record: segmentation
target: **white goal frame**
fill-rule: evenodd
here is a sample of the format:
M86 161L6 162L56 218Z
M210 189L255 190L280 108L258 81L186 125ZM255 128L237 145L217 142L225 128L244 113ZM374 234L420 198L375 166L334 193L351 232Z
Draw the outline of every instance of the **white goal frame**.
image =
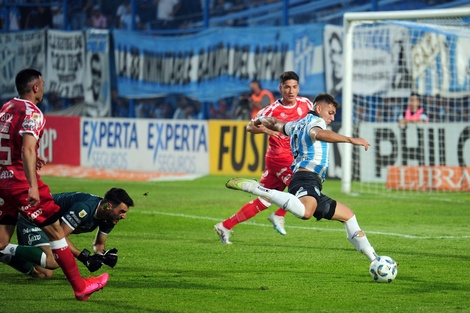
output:
M422 10L394 11L372 12L357 12L344 14L343 20L344 24L343 29L343 58L344 66L342 100L342 133L350 138L353 134L353 92L352 87L353 65L352 49L353 45L353 30L359 23L370 22L376 22L382 20L404 20L425 19L448 18L470 17L470 7L459 7L461 8L444 9ZM344 152L342 158L342 166L343 170L342 177L342 193L351 194L353 146L351 145L344 145Z

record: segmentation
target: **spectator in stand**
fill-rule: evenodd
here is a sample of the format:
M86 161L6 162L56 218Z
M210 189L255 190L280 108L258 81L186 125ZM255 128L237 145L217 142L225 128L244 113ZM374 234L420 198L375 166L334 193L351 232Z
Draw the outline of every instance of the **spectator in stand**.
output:
M138 0L137 3L137 11L141 19L142 24L145 25L149 22L155 20L156 16L155 14L156 12L153 0Z
M120 26L121 17L126 13L127 9L127 7L130 3L130 1L128 0L123 0L121 4L117 7L116 12L116 19L115 26L119 28Z
M120 16L116 16L117 11L118 7L122 4L122 0L118 1L114 0L100 0L99 2L102 13L107 17L107 20L108 28L117 28L119 24Z
M16 0L12 0L9 7L6 6L2 6L0 14L0 29L5 29L9 31L17 31L21 29L21 13L17 5L16 4ZM8 19L8 25L5 24ZM3 0L2 3L3 5Z
M129 30L137 29L141 29L141 22L140 17L137 13L133 16L135 16L135 24L133 29L132 24L132 7L130 3L128 3L125 8L125 12L121 15L120 22L120 29Z
M267 106L275 101L273 94L268 90L263 89L260 82L257 80L252 80L249 86L252 93L250 98L251 110L251 117L254 119L257 115L259 111L263 108Z
M173 119L187 119L187 111L188 105L189 107L188 100L182 95L178 95L177 106L177 107L173 114Z
M249 95L241 95L235 108L234 113L234 118L237 120L242 120L249 121L251 118L251 111L249 99Z
M108 27L107 18L101 11L101 9L99 5L95 5L92 10L92 13L89 19L89 26L93 28L105 29Z
M69 8L69 16L71 20L71 24L72 30L80 30L84 28L86 24L87 18L89 15L89 11L93 5L93 0L75 0L68 2Z
M180 9L175 13L175 18L178 22L179 20L180 28L191 28L193 23L202 21L202 8L201 1L189 0L180 0Z
M35 0L35 3L39 5L31 7L27 16L25 24L25 29L39 29L47 27L52 27L52 15L50 9L50 7L41 5L40 0Z
M177 28L175 21L175 17L177 13L181 6L180 0L154 0L154 3L157 3L157 28L162 30L169 29L173 29Z
M52 28L57 29L64 29L64 20L63 7L60 5L56 6L51 6L52 22Z
M403 115L399 120L399 126L402 128L406 127L407 124L411 123L428 122L428 116L424 112L424 108L421 104L421 102L418 94L412 93L408 100L408 106Z
M125 98L119 97L117 89L112 88L111 93L111 104L113 111L113 117L130 117L129 112L129 104L128 102Z
M212 15L219 16L226 14L228 12L229 12L233 5L234 4L230 2L225 0L215 0L215 2L213 6L211 11Z
M217 103L217 107L212 106L211 109L210 115L212 119L229 119L233 118L229 115L230 107L225 99L220 99Z

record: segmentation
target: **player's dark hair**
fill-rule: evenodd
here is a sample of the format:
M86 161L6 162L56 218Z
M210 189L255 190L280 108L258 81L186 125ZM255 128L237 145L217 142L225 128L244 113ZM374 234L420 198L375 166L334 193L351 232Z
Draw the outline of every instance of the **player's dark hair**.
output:
M106 192L103 201L111 203L115 206L121 204L119 203L123 203L130 207L134 206L134 203L130 196L128 195L126 191L120 188L112 188Z
M309 111L309 113L316 115L317 115L315 111L315 107L318 103L323 102L328 103L326 104L331 104L336 108L340 107L339 106L339 104L335 98L331 94L325 93L321 93L316 96L313 101L313 110Z
M41 72L38 71L34 69L28 68L29 69L24 69L17 73L15 80L16 88L19 96L21 96L27 93L31 90L32 86L31 87L31 82L37 79L41 76L42 76Z
M293 71L287 71L283 73L282 73L279 78L279 81L281 85L283 84L288 80L294 80L298 82L299 82L299 76Z

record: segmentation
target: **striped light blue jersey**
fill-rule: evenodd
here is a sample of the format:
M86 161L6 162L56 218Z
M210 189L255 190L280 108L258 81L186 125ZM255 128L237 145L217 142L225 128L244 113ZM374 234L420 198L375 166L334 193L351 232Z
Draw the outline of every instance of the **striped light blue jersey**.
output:
M291 149L294 159L292 166L293 171L295 172L300 168L305 168L317 174L324 182L329 162L329 146L327 142L317 141L312 140L309 135L309 130L314 127L318 127L322 129L326 129L326 124L323 119L310 113L305 117L296 121L285 123L285 132L290 138Z

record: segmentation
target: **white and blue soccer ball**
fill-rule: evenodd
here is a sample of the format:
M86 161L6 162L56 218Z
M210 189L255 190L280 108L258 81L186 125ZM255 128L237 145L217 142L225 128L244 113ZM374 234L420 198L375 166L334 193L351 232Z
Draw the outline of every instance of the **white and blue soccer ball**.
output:
M389 283L393 281L396 277L398 272L397 264L391 257L387 256L378 256L375 260L371 262L369 271L374 281L382 283Z

